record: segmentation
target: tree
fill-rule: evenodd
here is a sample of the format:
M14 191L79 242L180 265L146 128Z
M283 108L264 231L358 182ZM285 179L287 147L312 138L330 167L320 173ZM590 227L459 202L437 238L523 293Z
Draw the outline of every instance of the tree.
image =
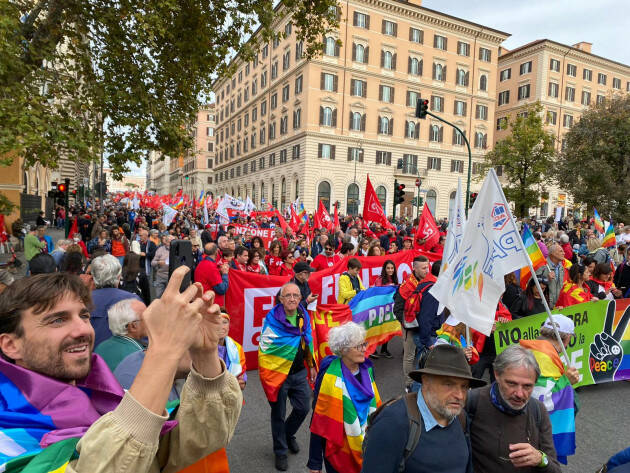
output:
M577 203L587 204L589 209L595 207L602 216L612 215L617 222L630 219L630 204L628 190L630 186L630 94L611 96L604 103L590 107L565 136L566 140L565 148L558 158L555 170L556 179L559 185L571 193Z
M527 107L525 111L510 120L508 124L504 124L504 129L509 128L511 132L507 137L497 142L493 150L485 155L485 167L502 167L504 177L507 181L504 191L507 199L515 203L516 214L521 217L526 217L529 208L538 206L544 186L552 172L552 166L554 155L554 135L544 130L542 116L542 106L538 102Z
M106 151L115 179L128 170L127 162L140 164L142 156L153 150L176 157L194 148L189 131L201 102L210 96L212 80L231 71L230 60L238 54L245 61L250 61L261 45L284 33L273 33L280 17L291 16L298 40L305 43L304 54L309 59L322 51L322 35L338 26L335 0L285 0L274 8L274 0L120 0L6 0L0 4L0 164L10 164L16 155L23 156L28 166L38 162L47 167L56 167L60 155L76 160L97 160ZM244 41L253 35L259 29L250 43Z

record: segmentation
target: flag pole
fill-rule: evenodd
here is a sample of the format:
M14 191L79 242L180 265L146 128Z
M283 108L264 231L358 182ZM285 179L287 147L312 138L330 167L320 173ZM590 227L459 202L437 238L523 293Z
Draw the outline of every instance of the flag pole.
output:
M524 246L522 239L520 235L517 239L521 250L526 257L530 271L546 311L552 323L554 332L559 343L566 361L566 365L570 367L570 359L567 354L566 349L558 331L554 318L544 294L542 290L531 260ZM507 202L503 193L503 190L493 169L492 172L493 178L501 192L504 201ZM508 213L513 226L516 227L512 213L508 207Z

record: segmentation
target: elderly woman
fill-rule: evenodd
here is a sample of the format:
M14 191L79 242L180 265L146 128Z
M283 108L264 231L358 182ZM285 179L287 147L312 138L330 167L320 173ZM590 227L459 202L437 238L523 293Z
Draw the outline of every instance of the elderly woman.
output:
M322 462L328 473L359 473L362 465L362 444L368 417L381 403L379 394L374 381L371 361L366 359L365 352L367 345L365 341L366 330L352 321L343 325L332 328L329 333L328 344L334 355L324 358L321 363L315 386L309 457L307 465L311 473L322 473Z

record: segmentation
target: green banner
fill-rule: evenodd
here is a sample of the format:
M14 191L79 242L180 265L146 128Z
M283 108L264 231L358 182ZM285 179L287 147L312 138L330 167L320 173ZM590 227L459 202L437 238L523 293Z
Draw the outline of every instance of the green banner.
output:
M574 387L630 379L630 299L622 299L614 301L601 301L584 303L551 312L565 315L575 322L575 335L567 348L570 364L580 371L580 381ZM497 323L494 337L497 354L501 353L506 347L523 339L537 339L540 329L548 315L544 313L519 319L503 324Z

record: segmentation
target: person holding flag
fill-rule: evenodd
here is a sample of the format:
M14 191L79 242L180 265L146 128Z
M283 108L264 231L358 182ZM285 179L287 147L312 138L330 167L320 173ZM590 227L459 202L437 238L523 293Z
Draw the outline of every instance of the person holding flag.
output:
M546 261L547 265L542 265L536 272L538 279L547 281L547 287L549 291L549 305L551 308L555 307L563 287L565 281L568 279L569 269L573 264L566 259L562 246L557 242L549 246L549 254Z

